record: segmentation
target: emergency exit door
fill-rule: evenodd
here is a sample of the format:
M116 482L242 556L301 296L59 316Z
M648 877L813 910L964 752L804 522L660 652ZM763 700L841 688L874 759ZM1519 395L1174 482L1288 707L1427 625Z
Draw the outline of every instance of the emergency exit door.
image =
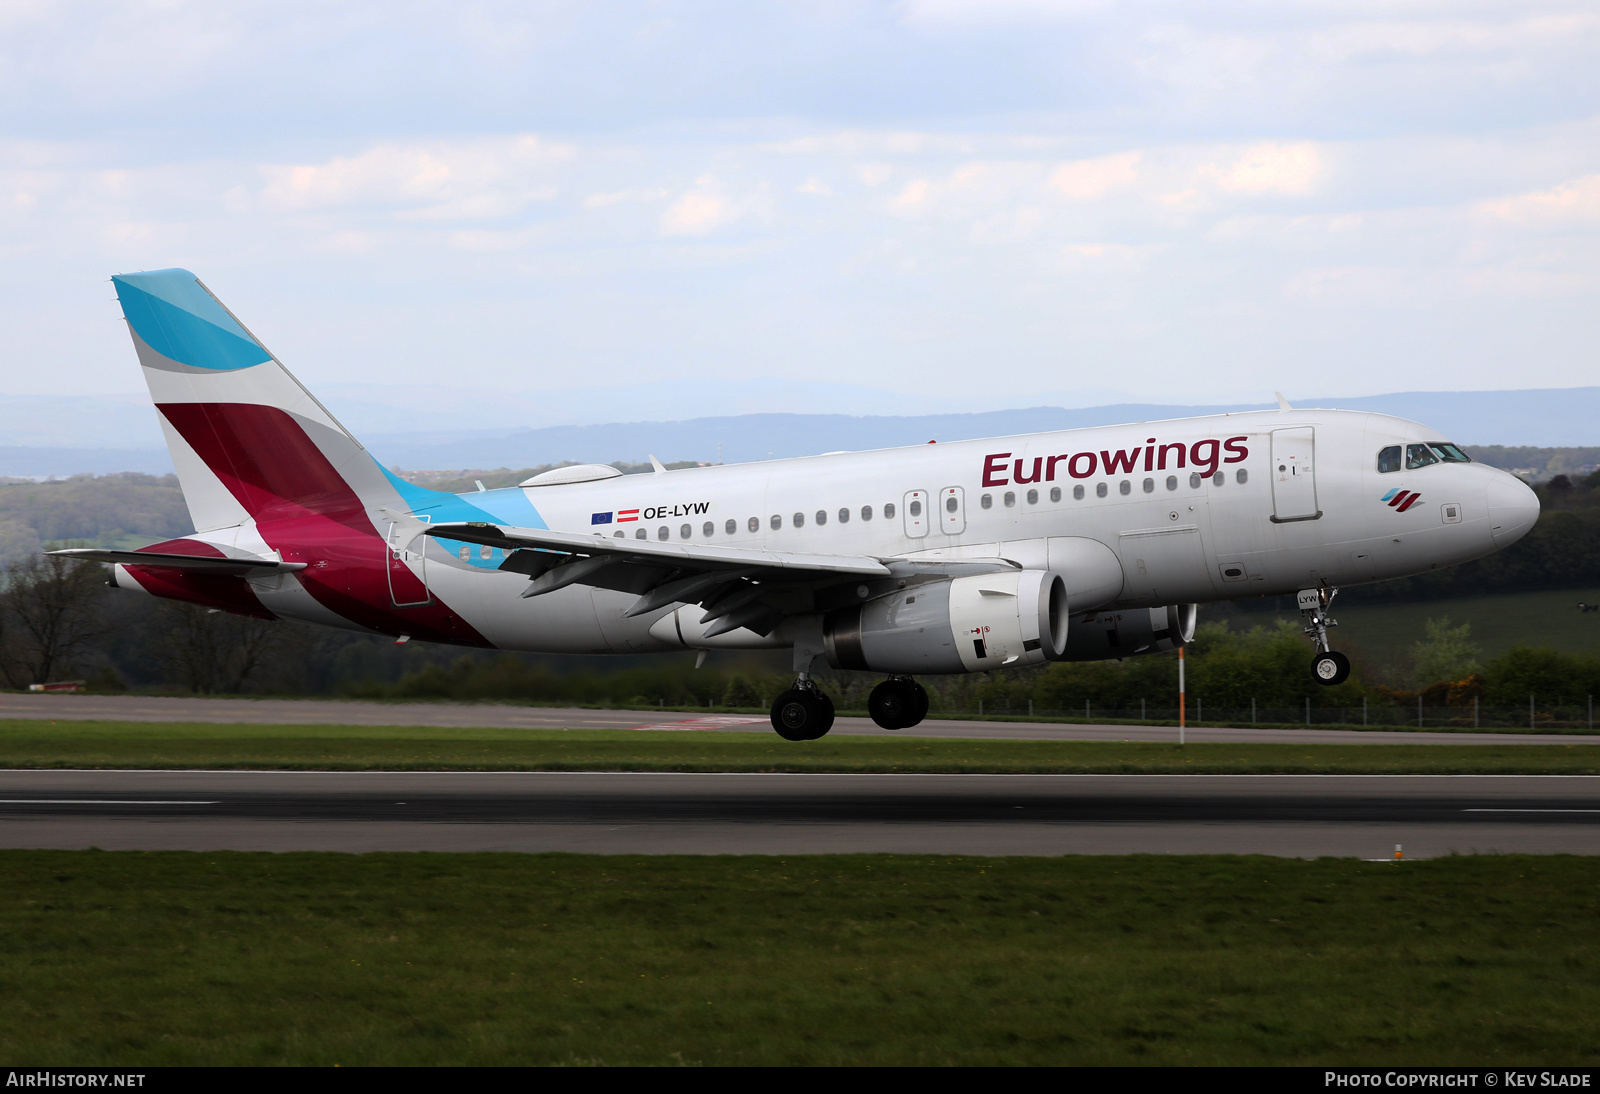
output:
M1272 520L1277 523L1316 519L1322 515L1317 503L1314 469L1314 430L1311 426L1273 430L1271 437L1271 466L1274 514Z

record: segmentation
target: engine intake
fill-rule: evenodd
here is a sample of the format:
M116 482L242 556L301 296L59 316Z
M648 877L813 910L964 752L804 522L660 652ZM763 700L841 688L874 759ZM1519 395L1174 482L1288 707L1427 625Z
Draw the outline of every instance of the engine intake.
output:
M1063 658L1068 641L1068 608L1064 583L1058 574L1036 570L1012 570L932 582L905 588L863 604L830 612L824 619L823 636L827 660L835 668L911 674L947 674L982 671L1014 664L1033 665Z

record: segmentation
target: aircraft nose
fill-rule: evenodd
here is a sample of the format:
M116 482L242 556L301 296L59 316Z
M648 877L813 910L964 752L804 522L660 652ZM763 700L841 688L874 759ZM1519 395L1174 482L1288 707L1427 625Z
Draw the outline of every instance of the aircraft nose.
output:
M1495 476L1486 490L1492 537L1497 547L1503 548L1517 541L1530 530L1540 515L1540 505L1536 494L1525 484L1511 475L1503 473Z

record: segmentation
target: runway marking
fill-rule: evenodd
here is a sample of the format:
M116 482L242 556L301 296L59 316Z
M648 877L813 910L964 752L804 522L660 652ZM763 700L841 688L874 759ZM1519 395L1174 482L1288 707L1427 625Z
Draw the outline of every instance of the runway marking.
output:
M637 731L692 731L717 729L735 725L747 725L763 723L769 719L731 716L710 716L694 719L629 727Z
M1466 808L1463 812L1518 813L1600 814L1600 809L1567 809L1545 808Z
M88 804L101 805L202 805L221 804L217 801L117 800L71 799L0 799L0 804L63 804L84 805Z

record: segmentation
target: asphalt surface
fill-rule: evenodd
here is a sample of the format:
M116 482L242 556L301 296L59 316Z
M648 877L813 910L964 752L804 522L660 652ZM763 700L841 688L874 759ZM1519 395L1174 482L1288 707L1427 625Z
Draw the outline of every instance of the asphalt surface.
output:
M1132 776L735 774L59 771L0 771L0 846L19 848L378 851L557 851L618 854L891 852L945 854L1252 853L1293 857L1343 856L1388 860L1400 844L1407 859L1458 853L1600 853L1600 776Z
M0 719L106 720L144 722L208 722L234 724L318 724L434 726L464 728L487 726L526 728L694 730L772 733L766 717L701 715L696 713L550 708L484 703L393 703L327 700L239 699L111 695L41 694L0 696ZM1210 742L1528 744L1600 744L1600 735L1304 729L1234 729L1190 726L1186 732L1189 742ZM1177 737L1175 727L942 720L931 720L897 735L907 737L1081 740L1171 741ZM839 718L831 732L842 735L881 735L886 732L865 718Z

